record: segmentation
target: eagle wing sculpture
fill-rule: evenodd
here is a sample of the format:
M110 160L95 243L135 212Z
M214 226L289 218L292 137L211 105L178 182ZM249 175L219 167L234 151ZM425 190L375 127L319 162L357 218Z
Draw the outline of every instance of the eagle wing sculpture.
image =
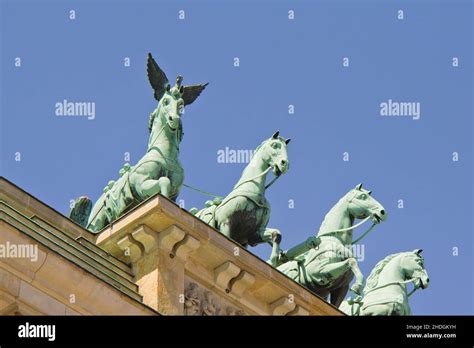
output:
M184 86L183 89L182 96L184 103L185 106L193 103L205 88L208 84L209 83L205 83L205 84L194 85L188 86Z
M169 81L166 75L161 69L156 62L150 53L148 53L147 66L147 73L148 79L154 91L154 95L155 99L159 101L163 96L165 92L170 86ZM186 86L182 86L182 96L185 106L193 103L205 88L209 84L207 83L203 84ZM179 77L179 82L176 83L179 84L183 78Z
M159 101L163 96L166 89L169 85L169 81L165 73L161 69L156 62L150 53L148 53L147 66L147 73L148 79L154 91L154 95L155 99Z

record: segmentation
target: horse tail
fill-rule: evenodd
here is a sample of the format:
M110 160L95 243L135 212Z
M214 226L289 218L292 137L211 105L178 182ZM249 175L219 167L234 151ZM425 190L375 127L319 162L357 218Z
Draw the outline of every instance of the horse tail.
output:
M85 196L80 196L75 202L73 207L70 212L69 217L72 220L84 227L86 227L92 208L92 202L89 198Z

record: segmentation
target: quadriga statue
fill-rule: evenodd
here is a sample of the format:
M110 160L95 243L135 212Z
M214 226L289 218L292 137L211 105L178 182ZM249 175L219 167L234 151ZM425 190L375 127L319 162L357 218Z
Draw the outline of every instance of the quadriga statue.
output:
M341 304L340 309L347 314L351 315L370 316L380 315L385 316L393 316L410 315L411 311L408 300L411 295L418 289L426 289L429 284L429 278L424 264L424 260L421 254L421 248L410 252L402 252L390 255L378 262L368 277L362 296L357 296L353 299L347 299ZM414 287L410 293L407 292L407 283L413 283Z
M364 278L358 266L357 261L352 252L352 245L361 239L353 241L353 229L370 219L373 221L373 225L362 237L366 235L374 225L385 220L387 216L384 207L371 196L371 192L362 188L362 184L359 184L340 199L326 216L320 228L317 236L312 236L302 243L283 253L274 248L273 254L280 253L277 263L270 261L280 271L326 300L330 294L330 302L338 307L346 296L351 282L355 274L356 281L350 289L357 294L360 294L363 288ZM356 219L365 219L357 225L353 225Z
M97 232L129 210L148 198L158 193L174 201L178 195L184 179L184 172L178 158L179 152L179 146L183 136L183 129L181 116L185 107L195 101L207 84L188 86L181 85L182 77L178 75L175 85L171 86L167 77L154 60L151 54L148 54L147 67L148 79L154 91L154 96L158 103L157 107L150 115L148 126L150 133L147 151L134 167L127 163L123 167L119 173L120 177L115 181L110 181L99 198L93 206L91 200L86 197L79 197L70 213L70 218L93 232Z
M281 234L277 229L267 228L271 212L270 205L265 196L265 190L279 177L289 169L289 163L287 149L290 139L283 139L277 131L273 136L263 142L256 150L250 162L244 170L241 177L232 190L222 201L218 201L199 211L195 209L191 211L199 218L233 240L245 247L249 245L254 246L261 243L279 244L281 240ZM270 184L266 185L266 177L271 170L276 177ZM271 260L278 258L278 253L272 253Z

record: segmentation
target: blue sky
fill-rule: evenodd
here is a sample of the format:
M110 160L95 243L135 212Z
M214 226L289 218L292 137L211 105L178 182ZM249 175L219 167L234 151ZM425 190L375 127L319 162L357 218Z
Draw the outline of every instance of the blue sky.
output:
M223 164L216 162L218 149L253 149L278 128L282 136L293 138L289 148L290 170L266 194L273 208L269 226L282 230L284 248L291 247L317 231L327 211L349 190L361 181L385 207L390 217L365 239L365 260L359 264L366 277L376 262L391 253L423 248L431 288L414 294L410 303L414 314L473 314L473 209L472 162L473 156L472 5L470 1L301 1L227 1L224 6L220 1L1 1L2 175L62 213L68 214L70 200L84 194L96 199L108 181L115 178L124 161L124 152L130 152L132 165L146 152L148 114L157 106L146 78L146 54L151 51L172 82L178 73L183 75L185 84L210 83L198 100L186 109L180 159L185 169L186 183L225 196L240 176L245 164ZM55 116L55 104L64 100L96 102L96 119ZM380 116L380 103L390 100L421 103L421 119ZM187 207L202 207L206 197L183 187L180 197ZM266 260L271 250L266 244L250 250ZM69 10L76 10L76 20L69 20ZM185 20L178 20L178 10L185 10ZM295 20L288 20L288 10L295 10ZM295 105L295 114L287 114L289 104ZM404 10L404 20L396 19L399 9ZM130 57L131 67L124 67L124 57ZM349 57L349 67L342 67L343 57ZM343 152L349 152L350 162L343 162ZM459 162L452 161L452 152L459 153ZM459 59L459 67L452 67L453 56ZM15 57L21 57L21 67L15 67ZM404 209L397 208L399 198L404 200ZM234 57L240 58L240 67L234 67ZM287 207L290 199L295 201L294 210ZM16 152L21 152L21 161L15 161ZM458 247L459 255L453 256L453 247Z

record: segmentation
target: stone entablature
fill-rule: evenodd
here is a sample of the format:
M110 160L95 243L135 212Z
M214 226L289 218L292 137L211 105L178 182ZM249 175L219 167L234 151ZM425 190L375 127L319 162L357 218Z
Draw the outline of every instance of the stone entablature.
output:
M97 276L64 257L48 247L37 242L15 226L5 221L0 221L0 244L4 245L8 243L18 245L38 245L38 257L36 261L12 258L0 258L0 315L125 315L156 315L157 313L140 302L137 297L129 296L125 293L105 282Z
M0 259L0 314L127 314L204 315L343 315L340 311L291 280L265 262L164 197L158 195L144 202L101 232L94 235L6 180L0 177L0 242L34 243L39 245L39 261L35 263L12 259ZM71 294L75 295L75 303L70 303Z
M164 197L158 195L144 202L132 211L122 217L96 236L95 243L118 259L131 264L144 303L164 314L186 315L185 304L187 286L192 282L200 288L211 292L215 300L223 303L219 314L224 314L223 309L232 306L246 314L253 315L342 315L340 311L288 278L265 262ZM201 292L199 301L205 300Z
M74 224L66 218L29 195L4 179L0 177L0 247L36 247L34 258L19 257L19 255L0 255L0 315L158 315L156 311L143 304L141 296L138 292L138 287L133 281L133 277L130 267L124 263L112 257L74 232L79 227L66 228Z
M195 316L203 315L204 316L226 315L231 316L242 316L247 314L243 310L238 308L240 306L231 303L227 300L208 289L190 279L185 279L184 308L184 315Z

